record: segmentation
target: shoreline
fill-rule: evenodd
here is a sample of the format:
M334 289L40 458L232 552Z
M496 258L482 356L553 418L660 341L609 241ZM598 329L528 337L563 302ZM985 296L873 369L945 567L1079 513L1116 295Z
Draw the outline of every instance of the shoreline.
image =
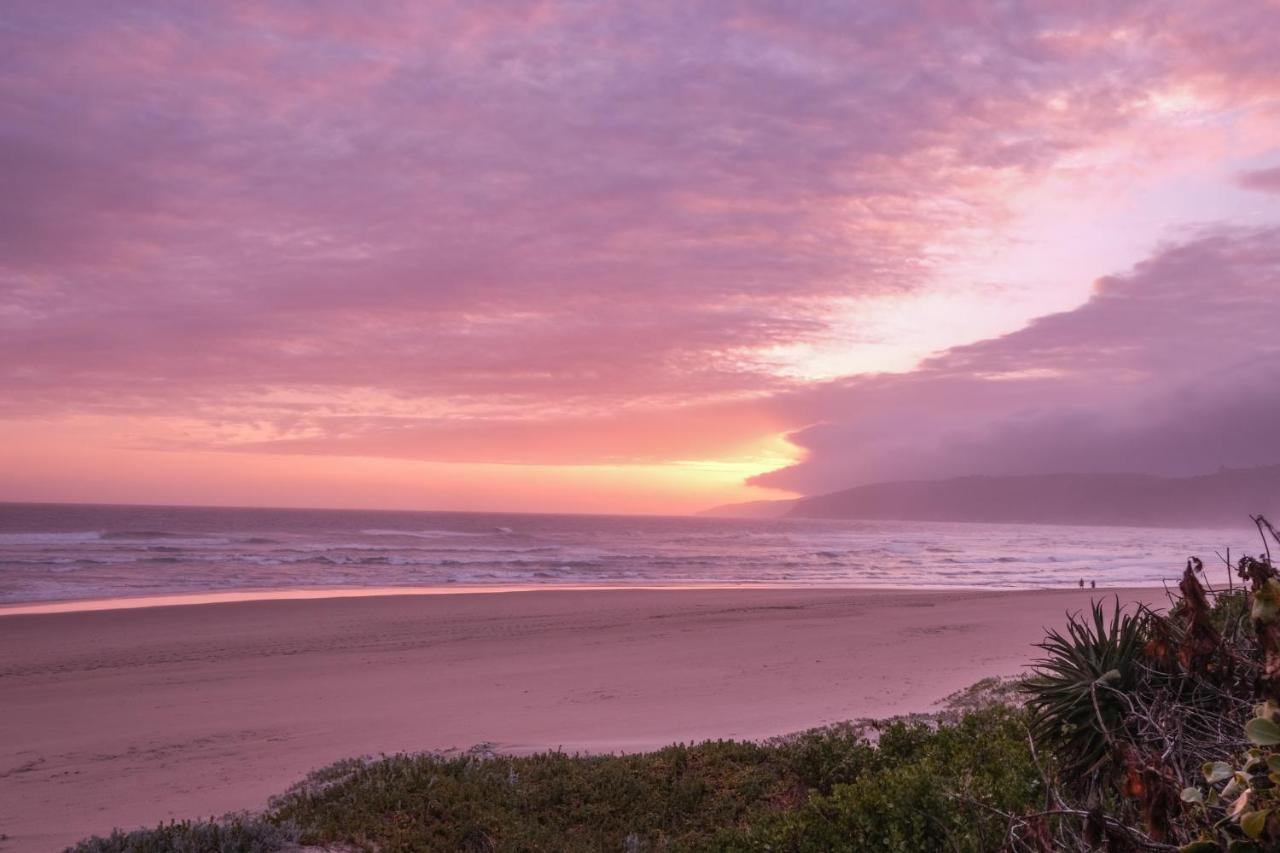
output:
M463 750L484 742L500 752L523 753L560 748L570 752L643 751L676 742L724 738L758 740L846 720L926 711L984 677L1017 674L1030 662L1045 628L1100 597L1159 604L1165 598L1159 588L1011 591L789 589L568 590L548 588L527 592L253 600L208 607L169 606L24 615L0 621L0 830L2 853L55 849L90 834L242 809L257 809L310 771L343 758L404 751Z
M189 593L161 593L142 595L0 603L0 616L46 615L242 603L261 601L305 601L358 598L378 598L554 592L661 592L735 590L778 590L889 593L895 592L960 593L987 593L1074 592L1100 594L1141 590L1163 590L1159 585L1127 584L1115 587L1079 588L1073 585L994 588L980 585L917 585L906 587L770 583L706 583L604 584L483 584L432 586L293 587L232 589Z

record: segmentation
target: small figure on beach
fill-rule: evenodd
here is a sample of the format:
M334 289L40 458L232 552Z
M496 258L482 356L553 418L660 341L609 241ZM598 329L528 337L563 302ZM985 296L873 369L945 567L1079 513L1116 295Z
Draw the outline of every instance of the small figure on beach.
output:
M1079 581L1079 588L1083 589L1085 585L1084 579L1082 577Z
M1096 589L1096 581L1092 580L1090 582L1090 588L1092 589Z

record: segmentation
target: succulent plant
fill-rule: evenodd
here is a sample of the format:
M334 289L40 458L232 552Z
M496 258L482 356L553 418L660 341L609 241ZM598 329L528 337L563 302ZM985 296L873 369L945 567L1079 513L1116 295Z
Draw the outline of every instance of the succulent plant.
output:
M1147 612L1125 613L1117 601L1108 620L1102 602L1092 602L1090 615L1070 614L1065 633L1050 629L1040 647L1046 655L1035 662L1035 675L1027 681L1028 704L1033 712L1033 733L1037 742L1049 744L1067 769L1083 781L1097 773L1110 759L1112 734L1121 727L1126 709L1120 694L1134 686L1135 665L1141 655L1148 619Z

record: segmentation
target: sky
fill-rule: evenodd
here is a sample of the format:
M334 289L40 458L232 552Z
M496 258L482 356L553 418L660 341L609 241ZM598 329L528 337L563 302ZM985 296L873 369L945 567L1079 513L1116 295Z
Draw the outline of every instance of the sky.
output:
M817 493L878 480L992 473L1116 470L1182 474L1280 461L1280 334L1280 4L1258 0L1167 2L558 2L11 2L0 16L0 500L675 513L725 502Z

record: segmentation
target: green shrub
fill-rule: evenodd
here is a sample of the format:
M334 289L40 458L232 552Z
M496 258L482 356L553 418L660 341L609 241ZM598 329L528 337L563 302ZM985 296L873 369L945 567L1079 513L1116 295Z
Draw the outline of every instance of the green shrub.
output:
M290 825L278 825L255 817L241 816L222 820L172 822L149 830L122 831L117 829L106 837L93 836L67 849L66 853L270 853L280 850L296 840L297 834Z
M737 826L753 812L787 802L797 784L774 749L749 743L719 741L690 746L674 746L648 754L621 756L572 756L555 752L523 757L444 758L428 755L401 755L345 767L340 773L302 785L274 802L275 816L300 825L304 841L352 843L385 851L476 850L582 850L621 849L628 844L643 850L693 845L725 826Z
M805 790L826 794L831 792L835 785L853 781L879 765L879 750L867 740L864 734L865 727L854 724L841 724L771 741L787 770Z
M1033 807L1043 792L1042 782L1027 745L1025 714L1012 708L995 708L963 716L957 723L934 730L924 724L893 724L884 729L874 759L856 779L834 785L829 795L813 791L801 808L768 816L747 829L722 832L707 848L718 851L755 850L804 852L885 850L891 853L927 853L940 850L987 851L1002 848L1008 823L998 812L1020 814Z
M717 741L624 756L572 756L557 752L522 757L471 755L449 758L426 754L343 761L312 775L274 801L262 820L179 824L83 842L73 853L266 853L294 842L382 851L513 851L886 850L890 851L981 850L997 846L1006 824L995 810L1019 813L1036 800L1039 778L1027 745L1026 712L1002 706L952 717L938 726L918 721L871 725L877 744L863 736L864 728L846 724L761 743Z

